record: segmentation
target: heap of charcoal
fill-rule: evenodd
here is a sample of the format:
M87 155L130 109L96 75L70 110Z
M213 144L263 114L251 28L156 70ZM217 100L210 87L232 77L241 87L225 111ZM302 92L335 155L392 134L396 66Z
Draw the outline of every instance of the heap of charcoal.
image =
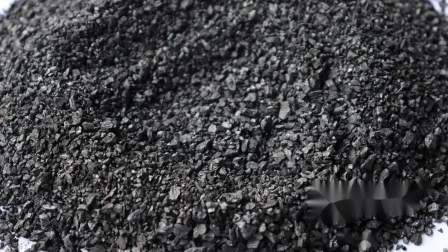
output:
M35 249L49 251L182 251L195 252L218 251L354 251L359 244L345 244L337 237L340 232L358 237L370 229L381 252L393 247L398 240L420 244L424 233L432 234L432 218L446 219L448 125L448 26L446 18L436 13L427 0L317 0L295 1L229 0L215 1L187 0L19 0L0 21L0 204L9 210L1 213L0 240L13 247L17 246L16 237L25 237L37 242ZM349 226L316 227L303 221L307 211L307 187L315 179L362 180L413 179L417 177L429 178L434 191L421 200L421 211L413 216L361 220Z

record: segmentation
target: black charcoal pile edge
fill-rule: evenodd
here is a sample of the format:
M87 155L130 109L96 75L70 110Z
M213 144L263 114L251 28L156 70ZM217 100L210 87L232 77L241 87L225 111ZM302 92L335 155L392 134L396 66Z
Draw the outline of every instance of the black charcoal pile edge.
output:
M399 238L420 245L423 233L432 233L432 220L442 218L446 212L447 177L448 120L448 27L446 19L434 12L429 2L417 0L349 1L345 0L275 1L123 0L26 0L17 2L0 23L0 205L9 206L10 211L1 213L0 239L13 247L18 246L13 233L38 242L35 248L50 251L151 251L303 251L356 250L355 246L341 245L336 236L341 227L315 229L302 221L306 210L306 187L312 179L372 179L430 177L435 191L422 200L423 210L415 217L367 220L349 227L350 232L360 235L365 228L373 229L381 251L394 247Z

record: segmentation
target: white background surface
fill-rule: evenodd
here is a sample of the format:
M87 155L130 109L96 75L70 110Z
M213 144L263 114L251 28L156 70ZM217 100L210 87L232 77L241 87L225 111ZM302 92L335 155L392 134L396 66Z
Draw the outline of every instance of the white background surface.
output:
M7 10L14 1L15 0L0 0L0 13L2 13L2 12Z
M448 0L445 0L445 5L446 7L445 6L444 11L442 7L444 5L441 5L444 1L444 0L429 0L432 4L433 5L435 10L440 13L444 12L444 14L448 16Z
M402 240L397 243L406 246L406 252L443 252L443 248L448 248L448 225L444 222L442 223L434 223L435 227L433 231L433 235L430 236L422 235L422 245L417 246L409 242L409 244L404 244ZM403 249L397 250L395 244L393 251L399 251L403 252ZM442 227L443 233L437 231Z
M423 242L421 246L416 246L410 243L406 245L407 252L418 252L422 251L435 252L443 252L443 248L448 248L448 227L446 223L435 223L435 228L432 236L423 235ZM33 243L28 240L23 238L19 238L19 252L22 252L31 247ZM14 0L0 0L0 13L7 10L10 6ZM442 8L440 4L443 0L429 0L433 5L435 10L440 13L442 12ZM448 16L448 6L443 12ZM441 228L443 229L443 234L436 230ZM401 249L397 250L391 250L393 251L405 251ZM403 241L399 241L398 245L399 244L403 244ZM3 252L7 249L1 249L0 252ZM447 5L448 5L448 0L445 0Z

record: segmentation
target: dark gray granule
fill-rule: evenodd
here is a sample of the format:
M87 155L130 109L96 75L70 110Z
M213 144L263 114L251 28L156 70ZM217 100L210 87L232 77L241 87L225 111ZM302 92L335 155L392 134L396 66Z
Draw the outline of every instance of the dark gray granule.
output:
M302 221L306 210L306 187L312 179L350 179L356 177L375 180L429 176L437 192L444 193L447 148L448 26L445 18L435 13L427 1L414 0L348 1L282 1L278 3L264 1L130 0L26 0L18 2L0 22L0 169L0 204L11 207L6 219L11 223L0 230L6 244L15 245L11 231L40 242L35 247L48 251L79 251L83 248L93 251L116 251L121 248L136 251L309 251L315 249L353 251L358 245L338 243L334 230L342 227L315 228ZM427 206L417 217L381 220L376 237L381 249L390 248L401 238L418 243L433 217L442 217L443 205L437 201L440 194L431 194L421 203ZM348 230L359 235L367 224L367 220Z

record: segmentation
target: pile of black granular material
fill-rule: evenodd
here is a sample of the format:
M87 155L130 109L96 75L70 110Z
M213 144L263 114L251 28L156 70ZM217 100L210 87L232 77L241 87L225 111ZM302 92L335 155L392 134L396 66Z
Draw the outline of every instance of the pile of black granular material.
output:
M17 246L16 236L38 241L34 249L48 251L182 251L195 252L218 251L357 251L357 244L343 244L337 233L344 232L359 237L365 229L371 229L381 252L391 248L403 237L405 243L421 244L423 233L432 234L432 219L446 219L448 127L448 20L434 11L429 1L417 0L329 0L285 1L239 0L227 1L176 0L21 0L0 21L0 204L9 209L1 213L0 240L13 247ZM316 227L305 223L307 187L314 179L353 179L371 180L428 177L434 190L420 202L423 207L417 216L392 217L386 220L362 220L350 226Z

